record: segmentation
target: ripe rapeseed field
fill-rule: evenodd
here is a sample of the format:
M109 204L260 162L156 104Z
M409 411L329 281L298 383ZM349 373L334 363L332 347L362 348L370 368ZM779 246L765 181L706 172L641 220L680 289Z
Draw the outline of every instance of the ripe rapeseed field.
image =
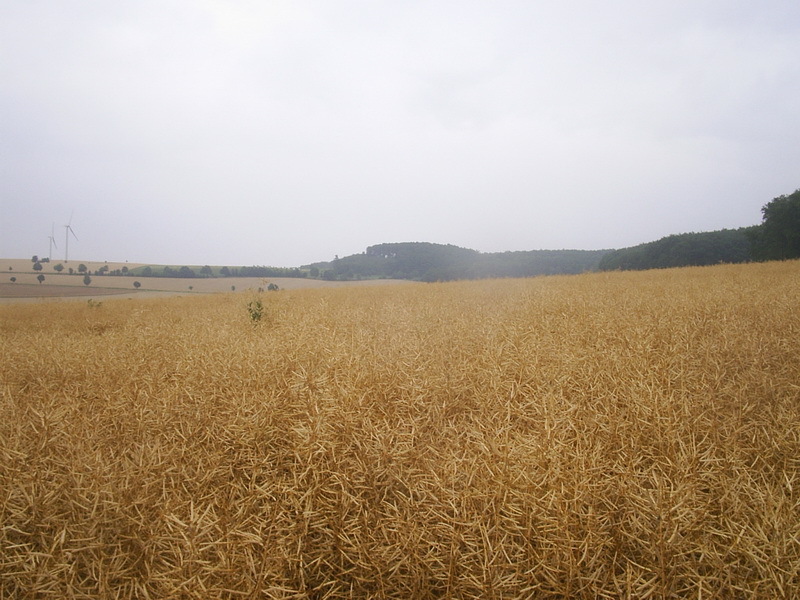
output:
M0 307L0 598L796 598L800 593L800 261L643 272L448 283L94 302L55 302Z

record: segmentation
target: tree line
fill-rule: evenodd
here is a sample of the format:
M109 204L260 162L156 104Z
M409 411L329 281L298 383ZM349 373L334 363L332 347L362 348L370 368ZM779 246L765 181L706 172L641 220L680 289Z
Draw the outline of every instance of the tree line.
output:
M637 270L689 266L703 266L721 263L736 263L800 258L800 189L791 194L779 196L762 207L762 224L731 230L671 235L655 241L612 251L605 255L599 265L600 270Z
M231 277L278 277L301 278L307 277L308 273L298 268L292 268L257 266L230 267L226 266L218 267L213 267L206 265L197 270L187 266L176 267L170 266L157 267L150 265L131 270L130 274L143 277L190 278Z

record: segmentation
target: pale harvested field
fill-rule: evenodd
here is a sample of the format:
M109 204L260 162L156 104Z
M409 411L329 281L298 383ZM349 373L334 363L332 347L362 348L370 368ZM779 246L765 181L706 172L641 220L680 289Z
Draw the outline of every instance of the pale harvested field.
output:
M800 262L512 280L206 295L118 301L0 305L0 598L798 598L800 588ZM246 303L261 299L264 318L254 323Z
M390 285L406 283L398 280L371 280L344 282L294 278L219 277L215 278L172 278L121 276L91 276L90 286L83 285L83 275L60 274L52 269L59 262L44 263L42 272L46 279L40 284L36 278L39 273L33 271L31 261L19 259L0 259L0 304L18 302L22 299L33 301L56 299L88 298L113 295L120 297L131 298L157 295L218 293L232 291L232 286L237 291L255 290L266 287L271 282L286 290L296 289ZM108 263L85 261L71 261L67 265L76 268L82 262L92 273L107 263L110 270L121 269L124 265L131 269L141 265L125 263ZM133 285L137 280L141 286L137 291ZM10 277L16 277L16 282L11 282Z

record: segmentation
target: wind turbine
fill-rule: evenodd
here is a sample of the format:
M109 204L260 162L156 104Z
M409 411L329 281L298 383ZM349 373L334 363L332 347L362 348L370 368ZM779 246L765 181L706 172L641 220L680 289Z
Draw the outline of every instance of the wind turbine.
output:
M49 260L52 256L52 250L54 245L57 249L57 246L55 241L54 232L54 222L51 229L51 234L49 237L50 246L49 251L48 258Z
M69 238L70 232L77 242L78 239L71 226L72 215L71 215L69 223L65 225L65 237L66 241L65 248L65 263L69 262L68 261L68 248Z

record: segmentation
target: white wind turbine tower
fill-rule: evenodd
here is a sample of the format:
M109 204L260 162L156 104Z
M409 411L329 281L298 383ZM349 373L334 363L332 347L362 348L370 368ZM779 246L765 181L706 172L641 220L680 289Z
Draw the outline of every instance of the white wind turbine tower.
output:
M54 222L51 229L51 234L49 237L50 247L49 249L48 260L51 259L52 255L52 250L54 246L57 248L54 235Z
M78 238L71 227L72 216L71 215L69 223L65 225L65 237L66 241L65 248L65 263L69 262L68 261L68 248L69 238L70 232L77 242Z

